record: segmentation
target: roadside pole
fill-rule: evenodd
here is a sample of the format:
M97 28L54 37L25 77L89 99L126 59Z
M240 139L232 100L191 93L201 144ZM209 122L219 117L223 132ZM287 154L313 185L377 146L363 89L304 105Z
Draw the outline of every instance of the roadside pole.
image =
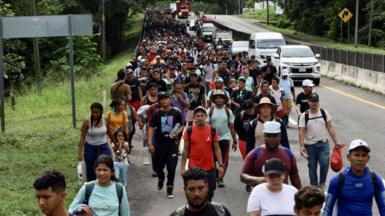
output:
M356 0L356 7L355 22L355 31L354 46L357 47L358 43L358 27L359 17L358 19L359 15L359 0Z
M68 23L69 43L69 53L70 71L71 87L71 91L72 111L72 120L73 128L76 128L76 115L75 96L75 90L74 71L74 59L73 40L73 30L72 23L73 15L68 15Z
M4 83L4 79L3 62L4 53L3 52L3 25L2 27L3 22L1 16L0 18L0 109L1 127L1 132L4 133L5 131L5 113L4 109L5 105Z

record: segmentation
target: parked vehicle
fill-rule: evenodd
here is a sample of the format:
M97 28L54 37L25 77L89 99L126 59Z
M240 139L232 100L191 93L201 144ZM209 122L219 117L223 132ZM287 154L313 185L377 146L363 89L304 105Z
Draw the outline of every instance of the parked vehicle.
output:
M276 54L274 55L273 64L275 64L280 74L283 69L288 69L290 77L294 80L300 81L306 79L312 79L315 85L319 85L321 76L320 71L320 64L317 58L321 56L318 54L314 55L314 54L310 47L305 45L285 45L287 46L282 46L278 49Z
M286 45L285 41L281 33L271 32L255 32L257 33L253 33L250 35L249 44L249 50L248 52L249 56L255 55L256 58L262 66L266 64L266 57L268 56L272 57L277 51L278 48L283 45Z
M203 23L201 29L201 36L204 40L206 42L213 42L216 34L216 27L211 23Z
M249 41L233 41L233 43L231 49L231 54L237 54L241 53L243 57L247 57L244 55L247 55L249 47Z
M196 16L188 16L187 19L187 27L189 27L189 29L193 31L194 29L195 31L195 24L198 19L198 17Z
M177 8L177 15L179 19L184 19L188 17L190 15L192 6L191 4L192 3L187 0L181 0L176 2Z

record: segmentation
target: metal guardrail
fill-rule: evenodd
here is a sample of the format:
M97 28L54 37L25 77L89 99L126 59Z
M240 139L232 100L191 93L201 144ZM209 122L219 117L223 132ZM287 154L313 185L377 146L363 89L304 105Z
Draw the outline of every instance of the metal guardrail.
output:
M354 66L374 71L385 72L385 55L374 54L370 53L359 52L332 48L321 46L305 43L300 43L299 41L289 38L285 37L287 44L306 44L312 49L314 53L320 54L320 59L330 61L347 65ZM239 40L249 40L250 34L248 33L238 31L227 27L215 22L215 24L218 28L230 31L232 31L234 39Z

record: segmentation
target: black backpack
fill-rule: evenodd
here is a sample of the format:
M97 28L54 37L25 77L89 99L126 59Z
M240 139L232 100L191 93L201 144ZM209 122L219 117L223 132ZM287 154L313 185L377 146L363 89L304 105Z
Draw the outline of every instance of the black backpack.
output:
M340 195L345 181L345 174L344 172L340 172L338 175L338 180L337 195L337 199ZM373 185L374 191L374 196L376 196L380 190L378 187L377 180L377 174L374 172L370 170L371 180Z
M214 152L214 138L216 134L216 128L215 128L211 126L211 132L212 146ZM190 126L187 128L187 132L189 145L191 145L191 138L192 130L192 126Z
M305 113L305 126L307 126L309 120L312 120L317 119L322 117L319 117L309 118L309 110L306 110ZM324 118L325 123L327 122L327 118L326 113L324 109L320 108L321 113L323 120Z

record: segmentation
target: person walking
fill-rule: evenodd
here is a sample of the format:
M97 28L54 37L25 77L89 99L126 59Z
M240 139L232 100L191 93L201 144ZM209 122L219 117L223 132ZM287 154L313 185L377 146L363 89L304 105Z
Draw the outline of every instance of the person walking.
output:
M126 74L124 69L120 69L117 74L117 79L111 88L111 99L114 100L118 99L119 98L124 98L128 101L125 102L129 102L131 99L131 97L132 93L129 85L125 83Z
M219 145L221 149L222 157L223 159L225 174L228 166L229 157L230 141L231 137L233 141L232 148L235 152L237 149L237 142L236 133L234 129L234 116L231 110L226 107L229 99L225 92L221 90L216 90L211 96L211 100L215 105L207 110L207 119L206 121L210 123L212 127L217 128L219 137ZM218 179L218 187L225 187L223 177Z
M330 114L324 109L320 108L319 97L318 93L312 93L308 95L308 102L310 109L302 113L299 120L299 134L300 152L302 156L308 160L308 170L311 185L318 187L324 191L326 179L329 167L329 158L330 152L329 148L328 133L334 142L334 146L341 147L338 143L332 123ZM320 168L319 180L317 174L317 167L319 163Z
M107 142L107 135L112 140L114 140L112 131L110 127L107 123L107 119L103 115L103 106L99 103L93 103L90 107L91 112L90 116L84 119L82 126L79 144L78 145L78 160L81 161L85 160L87 181L92 181L96 179L94 168L94 164L96 160L99 156L103 154L107 155L111 155L111 150Z
M282 72L282 76L279 82L279 86L283 89L284 92L283 97L283 105L285 112L284 118L282 119L285 126L288 126L290 113L291 112L292 104L292 100L295 104L295 88L293 80L289 77L289 73L287 69L284 69Z
M66 183L64 175L58 171L45 171L42 175L35 179L33 186L35 190L36 200L38 205L44 216L69 216L64 203L67 195L66 188Z
M352 215L360 215L361 216L372 215L373 198L375 199L379 210L379 215L384 216L385 214L384 186L382 178L367 167L367 164L371 158L370 154L371 150L367 142L360 139L355 139L350 144L347 156L348 161L350 162L350 166L346 167L343 171L334 176L330 181L327 196L326 203L324 207L322 215L325 216L330 216L334 215L333 212L334 206L337 205L337 216Z
M273 158L266 161L264 165L264 175L266 179L266 183L262 183L256 186L252 191L248 200L247 212L248 212L250 216L258 216L277 215L294 216L294 198L297 188L283 183L285 176L285 167L283 163L279 158Z
M219 177L222 178L224 173L224 167L222 159L221 151L218 142L218 134L215 128L210 125L206 123L207 114L205 108L201 106L194 109L194 125L188 127L185 131L183 135L184 143L183 153L181 165L181 169L182 177L186 170L186 162L189 158L188 167L197 167L201 168L207 172L208 186L208 201L212 202L211 201L214 195L214 191L216 187L216 171L215 167L214 156L218 162Z
M201 168L192 168L187 170L183 176L184 188L185 195L188 203L180 207L169 216L231 216L231 214L227 208L223 205L219 203L213 202L208 201L207 197L209 192L209 189L207 173Z
M181 114L179 110L172 107L170 97L167 93L161 92L159 95L159 102L160 108L153 113L149 126L148 137L148 143L149 151L153 157L153 168L157 175L158 179L158 189L159 191L163 189L165 178L164 168L166 165L167 171L167 198L174 198L173 192L175 173L178 160L178 147L176 140L179 134L183 129L182 125Z
M302 81L302 85L303 91L297 95L296 100L296 109L298 116L299 116L307 110L309 109L308 98L310 94L311 93L312 93L314 85L312 81L308 79L306 79ZM298 118L299 120L299 117Z
M294 201L295 201L294 210L296 214L296 216L319 216L321 213L322 207L324 203L325 199L325 196L323 192L317 188L313 186L305 186L298 190L299 191L295 194Z
M269 121L264 123L263 128L265 143L266 145L258 146L247 155L245 159L240 177L241 181L246 184L251 185L257 185L266 182L266 179L263 172L263 168L265 161L274 158L278 158L284 163L286 172L285 173L284 183L287 184L288 182L288 177L290 177L290 181L292 185L298 189L301 188L301 181L298 173L298 169L295 156L293 154L290 150L284 147L280 146L280 141L281 125L277 122L273 121Z
M97 178L94 181L84 184L79 191L69 208L69 212L73 215L83 215L84 207L90 210L93 215L126 216L130 216L130 209L126 191L123 185L118 182L115 175L114 163L111 157L107 155L101 155L96 161L94 166Z

